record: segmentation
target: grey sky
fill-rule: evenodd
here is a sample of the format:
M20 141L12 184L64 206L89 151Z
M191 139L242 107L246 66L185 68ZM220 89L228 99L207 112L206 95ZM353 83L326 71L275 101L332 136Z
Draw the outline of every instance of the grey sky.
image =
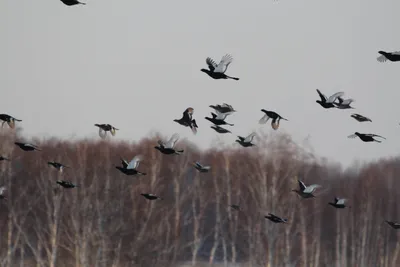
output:
M228 144L233 143L236 134L245 135L261 128L266 132L273 132L269 124L261 126L257 123L262 115L261 108L274 110L290 121L283 121L278 132L290 132L296 141L311 135L310 142L318 154L347 164L355 159L369 159L396 155L400 148L399 135L400 131L397 99L399 99L398 75L400 64L388 62L382 64L376 61L377 50L400 51L400 36L396 29L400 22L400 18L395 11L400 10L400 1L351 1L292 0L270 1L208 0L198 1L176 0L169 1L87 0L87 6L66 7L59 0L1 0L0 5L0 73L1 113L7 113L23 120L21 125L25 134L64 137L70 136L99 138L94 123L109 123L119 128L116 138L136 140L154 130L169 135L176 132L203 147L208 147L217 136L204 117L209 115L209 105L226 102L239 111L226 119L236 125L231 128L235 135L225 135L221 138ZM218 61L227 52L235 59L227 70L228 75L240 77L240 81L212 79L199 70L204 67L207 55ZM356 101L353 105L357 110L325 110L315 102L318 98L316 88L329 95L341 90ZM195 109L194 117L199 124L199 133L194 137L190 130L173 122L189 105ZM382 143L364 143L357 139L347 139L355 131L380 134L388 139ZM353 111L371 118L373 123L360 123L349 117Z

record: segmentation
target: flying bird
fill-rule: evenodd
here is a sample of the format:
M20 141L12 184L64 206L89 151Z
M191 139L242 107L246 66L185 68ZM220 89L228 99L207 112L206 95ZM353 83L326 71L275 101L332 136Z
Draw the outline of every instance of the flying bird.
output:
M174 121L186 127L190 127L193 133L196 134L198 126L197 125L195 119L192 118L194 110L193 108L189 107L183 113L183 115L181 119L175 119Z
M391 226L392 228L398 230L396 229L400 229L400 223L399 223L392 221L385 220L385 222Z
M236 204L233 204L228 206L237 211L241 211L241 210L240 206Z
M65 5L70 6L72 6L80 4L82 5L86 5L86 3L83 3L76 0L61 0L61 3L62 1Z
M249 147L254 146L256 145L252 143L252 142L256 134L254 132L252 133L245 138L241 136L238 136L238 140L236 140L234 141L240 144L240 145L244 147Z
M323 94L321 93L319 89L316 89L319 95L321 100L316 100L316 102L322 106L322 107L326 109L330 108L334 108L335 107L334 102L337 98L343 96L344 94L344 92L338 92L334 94L328 98Z
M226 133L230 133L232 132L224 128L217 125L213 125L209 127L215 130L215 131L222 134Z
M314 184L307 186L301 181L299 180L298 179L299 189L300 190L294 189L292 191L297 193L300 197L305 198L313 198L316 196L312 193L314 193L316 189L321 187L321 186L317 184Z
M0 155L0 161L9 161L11 160L5 157Z
M336 108L341 109L353 109L355 108L350 106L352 102L356 102L355 101L354 99L346 99L344 100L343 98L339 97L337 98L338 102L339 103L335 102L332 104L334 104Z
M383 142L375 139L373 138L375 137L379 137L385 139L387 139L386 138L379 135L373 134L368 134L356 132L353 134L348 136L348 138L354 138L359 137L362 141L367 142L376 142L380 143Z
M5 186L1 186L0 189L0 200L3 200L1 199L7 200L7 198L4 193L5 193L6 189L6 187Z
M279 127L279 123L281 119L284 120L289 121L285 118L284 118L275 112L274 111L270 111L263 109L260 110L265 113L263 117L259 120L259 124L263 124L267 123L269 119L272 119L271 123L271 127L275 130L277 130Z
M335 197L334 200L334 202L329 202L328 204L336 208L340 208L342 209L346 207L345 203L347 200L348 199L343 199Z
M2 122L2 128L6 122L12 130L13 129L15 128L15 122L20 122L23 120L17 119L7 114L0 114L0 119Z
M352 114L351 117L360 122L365 122L367 121L372 122L372 120L367 117L354 113L356 114Z
M20 147L22 150L27 151L35 151L33 150L41 151L41 149L40 149L35 145L27 143L15 142L14 144Z
M48 162L48 166L49 165L55 168L61 173L62 173L64 168L69 168L69 167L65 165L58 162L52 161L54 162Z
M211 111L212 118L208 117L205 117L205 118L214 124L219 126L220 125L226 125L233 126L234 124L227 123L225 120L227 116L231 114L232 113L221 113L217 111L216 110L216 114L212 112Z
M209 57L207 57L206 62L208 66L209 69L201 69L202 72L204 72L214 79L228 79L239 80L239 78L228 76L225 73L228 67L232 62L233 60L232 56L228 54L227 54L222 57L221 61L217 64L214 60Z
M115 136L116 132L116 130L120 130L116 128L109 124L95 124L95 126L99 127L99 136L104 139L107 135L108 130L110 132L112 136Z
M158 146L153 147L161 152L161 153L169 155L170 154L176 154L178 155L183 153L185 151L183 150L176 150L175 147L176 142L179 140L179 135L176 133L172 135L168 142L164 142L161 140L158 141Z
M197 171L198 170L200 172L208 172L211 168L211 166L204 166L198 162L194 162L196 163L193 163L193 165Z
M264 216L265 218L270 220L271 221L275 223L287 223L288 220L277 216L273 214L269 213L268 214L267 216Z
M153 194L145 193L140 194L146 198L146 199L150 200L154 200L158 199L160 200L164 199L160 197Z
M232 113L237 111L230 105L225 103L221 104L223 105L216 104L218 105L212 105L208 106L210 107L217 111L221 113L229 113L227 112Z
M142 161L142 157L141 155L137 155L128 163L127 161L121 158L122 164L124 166L120 167L121 166L116 166L116 169L120 170L123 173L127 175L146 175L146 173L141 172L137 170L141 161Z
M68 189L72 188L79 187L79 186L69 181L61 180L59 180L55 182L64 188L68 188Z
M379 51L377 52L381 55L377 57L377 61L382 63L387 61L388 60L394 62L400 61L400 51L391 52Z

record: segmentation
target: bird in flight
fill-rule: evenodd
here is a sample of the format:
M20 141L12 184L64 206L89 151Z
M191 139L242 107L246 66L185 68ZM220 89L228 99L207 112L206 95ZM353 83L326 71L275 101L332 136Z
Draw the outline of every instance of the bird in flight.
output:
M321 93L319 89L316 89L319 95L321 100L316 100L316 102L322 106L322 107L326 109L331 108L335 108L334 101L339 97L343 96L344 94L344 92L338 92L334 94L328 98L323 94Z
M61 2L68 6L72 6L80 4L82 5L86 5L86 3L83 3L76 0L61 0Z
M222 57L221 61L217 64L214 60L209 57L207 57L206 62L208 66L209 69L201 69L202 72L204 72L214 79L228 79L239 80L239 78L226 75L225 73L229 65L232 63L233 59L231 55L227 54Z
M197 133L197 129L198 127L195 119L192 118L194 111L194 109L190 107L183 112L183 115L181 119L175 119L174 121L186 127L190 127L191 131L192 129L193 134L195 134Z
M116 130L120 130L116 128L109 124L95 124L95 126L99 127L99 136L104 139L105 138L106 138L108 130L110 132L112 136L115 136L116 132Z
M367 117L364 116L359 114L358 114L355 113L351 115L351 117L360 122L365 122L367 121L372 122L372 120Z
M12 130L13 129L15 128L15 122L18 121L16 122L21 122L22 120L17 119L7 114L0 114L0 119L2 122L2 128L6 122Z
M271 123L271 127L275 130L277 130L279 127L279 123L281 119L284 120L289 121L285 118L284 118L275 112L274 111L270 111L263 109L260 110L265 113L263 117L259 120L259 124L263 124L267 123L269 119L272 119Z
M377 57L377 61L382 63L387 61L388 60L392 62L395 62L400 61L400 51L391 52L379 51L380 56Z

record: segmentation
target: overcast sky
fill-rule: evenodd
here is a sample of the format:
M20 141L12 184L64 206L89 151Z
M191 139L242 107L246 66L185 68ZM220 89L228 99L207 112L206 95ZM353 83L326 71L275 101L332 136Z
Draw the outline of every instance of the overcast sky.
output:
M219 135L208 127L212 124L204 119L211 110L208 105L226 102L239 111L226 120L236 125L231 128L234 134L221 137L227 144L233 143L236 135L246 135L262 128L268 133L273 131L269 124L261 126L257 122L263 114L260 109L274 110L290 120L283 121L278 131L292 134L294 139L300 141L307 137L318 154L341 162L346 165L356 159L367 160L396 155L400 152L399 81L400 63L379 63L376 59L379 50L394 51L400 50L400 35L397 28L400 23L400 1L361 1L281 0L277 2L266 0L213 0L194 1L182 0L160 1L120 0L116 1L86 0L87 4L70 7L64 5L58 0L0 0L0 113L6 113L21 119L24 133L30 136L87 137L99 138L94 123L109 123L120 129L115 138L137 140L154 130L169 135L176 132L202 147L208 147ZM228 80L213 80L199 69L206 67L205 59L209 56L218 62L225 53L230 53L234 60L227 70L228 75L240 77L240 81ZM316 87L328 96L340 90L357 101L353 104L356 110L323 109L315 102L318 98ZM195 137L189 130L173 122L189 106L193 107L199 130ZM379 134L388 138L382 143L364 143L360 140L346 138L355 131ZM353 111L371 118L373 123L360 123L349 117Z

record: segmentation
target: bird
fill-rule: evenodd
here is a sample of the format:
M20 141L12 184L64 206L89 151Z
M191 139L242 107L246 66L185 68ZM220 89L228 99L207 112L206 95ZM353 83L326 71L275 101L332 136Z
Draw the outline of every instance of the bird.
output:
M346 199L342 199L335 197L334 200L334 202L329 202L328 204L336 208L340 208L342 209L346 207L345 202L348 200Z
M214 79L228 79L239 80L239 78L235 77L227 76L225 73L229 65L232 63L233 59L231 55L227 54L222 57L221 61L217 64L214 60L209 57L207 57L206 62L208 66L209 69L201 69L202 72L204 72Z
M2 122L2 128L6 122L12 130L13 129L15 128L15 122L18 121L16 122L20 122L23 120L17 119L7 114L0 114L0 119Z
M171 154L175 154L179 155L183 153L185 151L183 150L176 150L175 147L176 142L179 140L179 135L176 133L171 136L171 138L167 141L169 142L164 142L161 140L158 141L158 146L153 147L161 152L161 153L169 155Z
M48 162L48 165L52 166L57 169L60 173L62 173L64 168L69 168L69 167L58 162L52 161L54 162Z
M334 104L336 108L341 109L353 109L355 108L350 106L352 102L356 102L355 101L354 99L346 99L344 100L343 98L339 97L337 98L338 102L339 103L334 102L333 104Z
M19 142L15 142L14 144L20 147L22 150L27 151L33 151L35 150L40 151L42 150L37 147L37 146L32 144Z
M142 160L142 156L140 155L136 155L128 164L128 162L121 158L122 163L123 167L117 166L116 165L116 169L120 170L123 173L127 175L146 175L146 173L138 171L137 169L139 165Z
M116 130L120 130L116 128L109 124L95 124L95 126L99 127L99 136L104 139L106 136L108 131L110 132L112 136L115 136L116 132Z
M385 220L385 222L391 226L392 228L396 229L400 229L400 223L399 223L392 221Z
M237 136L238 138L239 139L234 141L240 144L240 145L244 147L249 147L254 146L256 145L252 143L252 142L256 134L254 132L252 133L245 138L241 136Z
M289 121L285 118L284 118L275 112L274 111L270 111L263 109L260 110L266 114L259 120L259 124L263 124L267 123L269 119L272 119L271 123L271 127L275 130L277 130L279 127L279 123L281 119L284 120Z
M301 181L299 179L298 182L300 190L294 189L292 191L296 192L300 197L305 198L313 198L316 196L312 193L314 193L316 189L321 187L321 186L317 184L314 184L307 186Z
M57 182L56 180L56 183L65 188L69 188L67 189L72 188L79 187L79 186L69 181L62 180L58 180Z
M6 187L5 186L1 186L0 189L0 200L3 200L1 199L7 200L7 198L4 193L5 193L6 189Z
M234 124L227 123L225 120L228 115L233 114L231 113L221 113L217 111L216 110L216 114L212 112L211 111L212 118L208 117L205 117L205 118L214 124L219 126L220 125L225 125L234 126Z
M334 108L335 107L334 102L337 98L343 96L344 94L344 92L338 92L334 94L328 98L323 94L321 93L319 89L316 89L319 95L321 100L316 100L316 102L322 106L322 107L326 109L330 108Z
M11 160L5 157L0 155L0 161L9 161Z
M386 138L379 135L373 134L368 134L356 132L353 134L348 136L348 138L352 138L359 137L362 141L367 142L376 142L380 143L383 142L375 139L373 138L375 137L379 137L385 139L387 139Z
M400 51L391 52L379 51L377 52L381 55L377 57L377 61L382 63L387 61L388 60L394 62L400 61Z
M363 116L359 114L358 114L355 113L351 115L351 117L360 122L364 122L368 121L371 122L373 121L367 117Z
M267 216L264 216L265 218L270 220L271 221L275 223L287 223L288 220L277 216L273 214L269 213L268 214Z
M152 194L146 193L142 193L140 194L146 198L146 199L150 200L154 200L158 199L162 200L163 198L160 197Z
M197 129L198 127L196 121L192 118L194 110L193 108L189 107L183 113L183 115L181 119L175 119L174 121L186 127L190 127L194 135L195 134L197 133Z
M197 171L198 170L200 172L208 172L211 168L211 166L204 166L198 162L194 162L196 163L193 163L193 165Z
M230 105L225 103L221 104L223 105L216 104L218 105L212 105L208 106L210 107L217 111L221 113L225 113L230 112L230 113L235 112L237 111Z
M226 133L230 133L232 132L224 128L217 125L213 125L209 127L215 130L215 131L222 134Z
M235 210L240 211L241 211L241 210L240 206L236 204L233 204L228 206Z
M70 6L78 5L79 4L86 5L86 3L83 3L76 0L61 0L61 3L62 1L65 5Z

